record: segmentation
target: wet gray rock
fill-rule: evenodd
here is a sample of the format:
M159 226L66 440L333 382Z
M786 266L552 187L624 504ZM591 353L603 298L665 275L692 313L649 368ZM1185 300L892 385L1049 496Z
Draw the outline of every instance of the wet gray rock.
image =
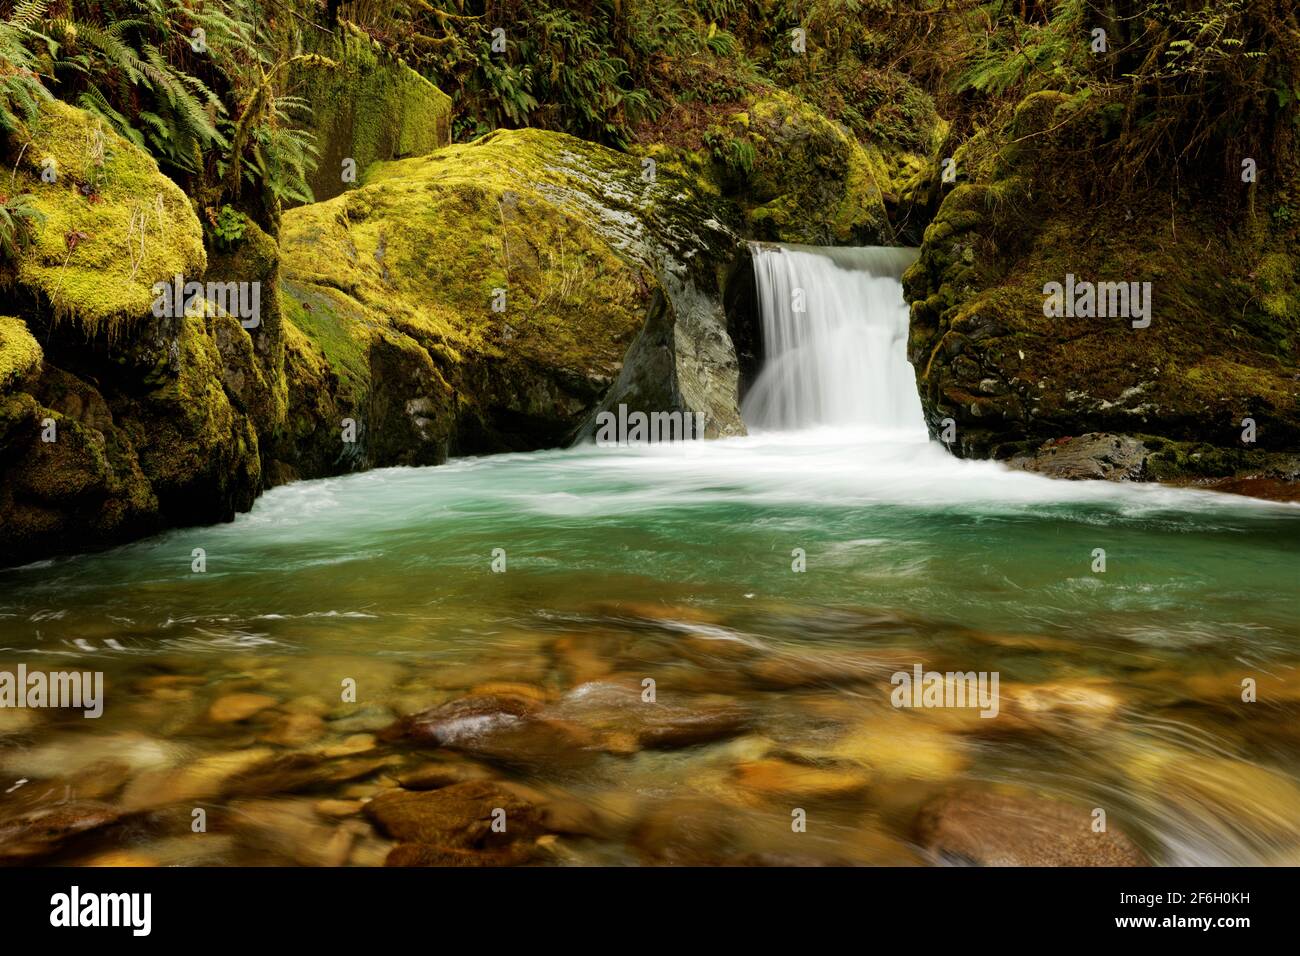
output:
M528 698L505 695L471 695L447 703L404 719L384 734L391 739L404 738L422 745L438 747L473 747L474 742L502 730L513 727L540 710L540 703Z
M1146 460L1150 450L1138 439L1131 436L1105 433L1090 433L1079 436L1045 442L1031 455L1014 458L1008 462L1011 466L1052 477L1075 480L1084 479L1103 479L1115 481L1140 481L1146 478Z

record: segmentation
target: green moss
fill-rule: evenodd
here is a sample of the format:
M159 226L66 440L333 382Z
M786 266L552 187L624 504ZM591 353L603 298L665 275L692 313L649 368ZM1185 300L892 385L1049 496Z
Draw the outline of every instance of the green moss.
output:
M428 156L374 166L364 187L329 202L296 210L285 217L284 262L298 284L310 283L326 301L341 294L362 308L348 317L351 324L365 323L364 313L383 316L382 323L417 329L422 339L444 347L448 359L462 354L501 355L507 350L517 360L577 368L603 366L619 358L641 321L645 294L636 273L580 215L579 198L561 165L562 151L580 152L601 167L614 162L623 177L636 182L641 167L633 160L560 134L526 130L498 133L471 144L451 146ZM324 302L294 320L305 332L320 334L326 352L346 376L350 363L342 343L356 339L337 326L340 302ZM496 290L505 290L505 313L493 311Z
M357 303L336 289L289 282L284 299L287 321L292 325L295 336L303 336L319 349L320 356L337 378L354 404L361 404L370 383L368 353L372 331L376 324Z
M1156 436L1142 436L1144 442L1153 452L1147 459L1147 468L1155 480L1173 480L1191 477L1217 477L1236 474L1250 468L1252 455L1240 449L1226 449L1202 442L1172 441Z
M305 65L294 76L313 112L311 127L317 135L320 162L309 182L318 200L332 198L350 187L342 181L342 161L354 159L359 179L375 161L425 154L450 143L451 98L401 62L384 58L367 36L351 28L338 37L310 38L318 43L317 51L339 66Z
M33 395L19 393L0 400L0 447L4 448L3 476L0 482L0 526L6 530L0 538L0 562L28 560L59 548L74 549L151 531L158 504L138 465L130 440L113 424L103 397L93 386L64 371L47 365ZM40 440L47 419L58 429L56 442Z
M1300 346L1300 271L1297 267L1297 257L1292 251L1277 249L1263 256L1254 271L1255 286L1253 292L1266 321L1265 329L1277 343L1279 354L1294 357Z
M251 419L233 406L223 384L224 362L211 326L218 320L195 313L170 322L162 332L156 363L142 381L150 390L131 406L124 425L139 456L141 466L159 500L162 511L174 521L214 521L249 507L260 484L259 445Z
M34 428L39 408L33 396L24 392L8 394L0 392L0 451L8 451L9 447L22 432Z
M39 373L42 360L42 352L38 343L30 333L25 323L19 319L0 315L0 395L13 390Z
M159 171L154 160L87 113L53 99L44 103L18 168L19 190L32 193L32 202L47 218L35 231L35 241L17 257L17 280L49 301L58 317L72 321L90 333L104 328L111 333L148 314L154 300L153 283L201 276L206 265L201 227L184 193ZM55 162L57 181L45 184L40 177L47 159Z
M885 189L896 192L922 161L878 144L864 145L852 133L801 98L783 90L763 88L741 102L722 108L693 139L678 137L674 146L663 142L639 147L640 153L655 159L659 171L690 181L699 195L735 202L747 237L763 240L823 244L863 244L889 241L892 235L885 206Z
M838 115L859 137L882 148L885 152L921 156L932 156L944 134L946 123L938 114L932 96L916 85L903 71L860 69L853 72L851 97Z
M871 153L856 139L805 102L783 91L773 91L750 103L747 110L732 114L731 122L753 142L756 154L753 169L737 189L755 237L769 240L832 244L882 241L890 234L880 183L888 181L888 169L880 152Z

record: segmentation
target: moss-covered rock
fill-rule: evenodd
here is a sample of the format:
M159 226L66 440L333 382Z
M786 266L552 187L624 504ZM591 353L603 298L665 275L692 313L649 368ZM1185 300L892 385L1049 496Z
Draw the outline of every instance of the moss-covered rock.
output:
M294 457L338 467L440 461L450 452L554 446L568 440L611 388L640 332L656 289L668 306L670 327L683 329L681 346L670 343L671 375L635 398L654 410L702 410L717 435L742 430L735 404L735 361L724 332L713 337L719 349L707 355L695 348L701 328L723 329L721 309L711 287L734 240L689 186L669 175L646 179L639 160L559 134L523 129L500 132L418 158L372 166L363 186L335 199L286 213L282 238L289 323L303 336L291 340L291 390L300 392L294 374L335 389L326 403L308 402L291 412L283 437L291 444L274 458L295 470ZM328 419L325 447L303 448L315 430L293 420L295 414ZM339 452L341 421L355 419L356 448Z
M31 383L40 372L42 357L42 351L23 321L13 317L0 315L0 394L20 390Z
M890 234L880 185L887 175L881 155L862 146L852 135L803 102L787 94L775 92L754 102L747 112L732 117L733 126L742 125L755 150L752 168L745 174L747 193L746 217L755 239L820 244L874 244L886 241Z
M883 199L892 173L879 146L865 146L852 133L795 95L765 88L743 102L721 109L719 118L702 131L697 142L666 142L642 147L664 169L689 178L717 197L736 202L746 237L759 240L824 245L875 244L889 242L893 235Z
M316 135L320 162L308 181L318 202L334 197L351 187L343 178L343 161L353 159L358 179L373 162L423 155L450 143L451 101L447 95L402 62L387 58L367 35L346 25L341 35L307 35L331 65L318 61L306 63L295 71L293 79L312 110L311 128Z
M172 525L227 520L250 506L261 485L257 427L270 428L288 403L272 342L278 337L278 312L262 308L262 341L255 341L234 317L199 308L189 315L155 314L155 282L203 279L207 265L200 225L188 201L147 155L84 112L52 100L24 136L11 138L9 159L45 220L35 222L33 241L2 267L1 281L10 288L23 320L0 318L0 528L0 564L115 543ZM274 276L275 243L252 226L242 256L213 266L236 282Z
M1082 131L1070 128L1070 142L1057 142L1062 128L1081 101L1060 92L1043 92L1025 98L1003 128L985 130L956 150L958 175L925 233L919 260L903 279L913 313L909 349L931 432L942 436L948 419L956 426L954 453L1038 463L1049 470L1062 456L1059 441L1097 433L1140 440L1146 448L1136 472L1147 478L1276 471L1275 455L1300 448L1300 309L1295 308L1297 246L1294 234L1258 221L1230 229L1216 197L1186 195L1174 201L1148 193L1119 203L1090 204L1085 179L1071 164ZM1132 307L1090 318L1045 315L1050 283L1136 283L1139 296L1149 290L1149 322ZM1225 454L1199 454L1195 468L1185 456L1150 451L1162 441L1168 449L1188 442L1218 449ZM1132 467L1111 468L1101 455L1094 470L1109 477L1136 477Z
M22 563L63 551L89 548L159 530L158 503L142 471L131 438L116 425L104 397L94 387L65 372L47 365L34 394L18 393L0 398L0 526L0 564Z
M84 332L117 334L123 325L149 315L155 282L202 276L206 263L200 224L183 192L160 172L154 160L89 113L54 100L44 102L17 159L17 190L31 194L31 203L44 217L31 245L18 254L16 281L51 307L56 318L77 324Z
M257 436L250 416L235 405L225 388L225 369L215 330L223 325L230 335L239 324L227 316L190 315L159 324L147 341L137 342L136 357L152 365L137 368L149 390L141 394L122 394L117 402L127 420L124 425L137 448L141 466L150 481L168 524L208 523L232 518L236 512L248 509L260 488L260 465Z
M284 422L289 402L287 381L283 373L285 354L284 334L280 304L280 260L278 242L252 222L246 220L241 238L227 248L214 249L209 256L205 281L257 283L259 297L258 324L248 330L230 315L212 324L221 360L223 382L227 392L240 409L250 415L259 434L265 436Z

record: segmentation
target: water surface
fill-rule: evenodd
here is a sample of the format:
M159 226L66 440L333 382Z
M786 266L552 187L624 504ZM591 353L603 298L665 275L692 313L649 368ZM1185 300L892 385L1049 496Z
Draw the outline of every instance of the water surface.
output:
M614 815L601 838L574 838L569 862L677 861L671 835L652 847L637 845L637 823L665 807L673 819L697 813L729 831L725 844L688 847L681 862L726 862L729 853L791 853L788 816L797 794L747 793L736 768L775 756L864 774L863 794L804 799L827 824L796 845L800 858L867 863L925 862L910 834L909 813L937 793L971 783L1009 783L1110 813L1160 863L1293 861L1298 828L1296 740L1300 507L1151 486L1058 482L985 463L960 462L912 431L819 429L637 449L580 449L459 461L439 468L392 469L277 488L229 525L177 531L110 552L39 564L0 576L0 660L107 672L108 710L99 722L46 714L0 739L0 782L67 778L117 746L134 763L147 740L160 743L154 763L183 766L204 754L255 745L302 698L327 701L325 731L306 750L349 739L370 714L376 725L498 682L525 683L558 702L585 684L656 681L659 702L737 701L755 715L746 733L692 748L486 762L494 771ZM998 671L1005 697L1036 685L1067 702L1032 714L1006 702L998 719L890 707L888 674L912 661L940 670ZM251 690L283 704L240 724L214 726L205 716L213 699ZM195 839L186 862L262 861L253 847L224 843L214 857ZM158 701L150 679L169 674L194 678ZM163 839L148 826L110 840L147 848ZM339 705L337 683L349 675L361 684L358 705ZM1260 702L1240 702L1241 677L1261 680ZM313 794L361 792L355 780ZM193 548L206 552L206 572L192 571ZM1106 550L1106 572L1093 572L1096 548ZM1242 771L1266 786L1237 786Z

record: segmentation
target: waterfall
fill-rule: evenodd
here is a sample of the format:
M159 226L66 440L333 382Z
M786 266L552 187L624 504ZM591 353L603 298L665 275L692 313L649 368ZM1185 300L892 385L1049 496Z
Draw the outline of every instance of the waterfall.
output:
M877 426L924 431L924 423L913 370L906 357L908 312L899 277L918 255L915 249L878 247L861 248L754 245L753 258L765 362L742 404L742 416L751 429L791 430L819 426Z

